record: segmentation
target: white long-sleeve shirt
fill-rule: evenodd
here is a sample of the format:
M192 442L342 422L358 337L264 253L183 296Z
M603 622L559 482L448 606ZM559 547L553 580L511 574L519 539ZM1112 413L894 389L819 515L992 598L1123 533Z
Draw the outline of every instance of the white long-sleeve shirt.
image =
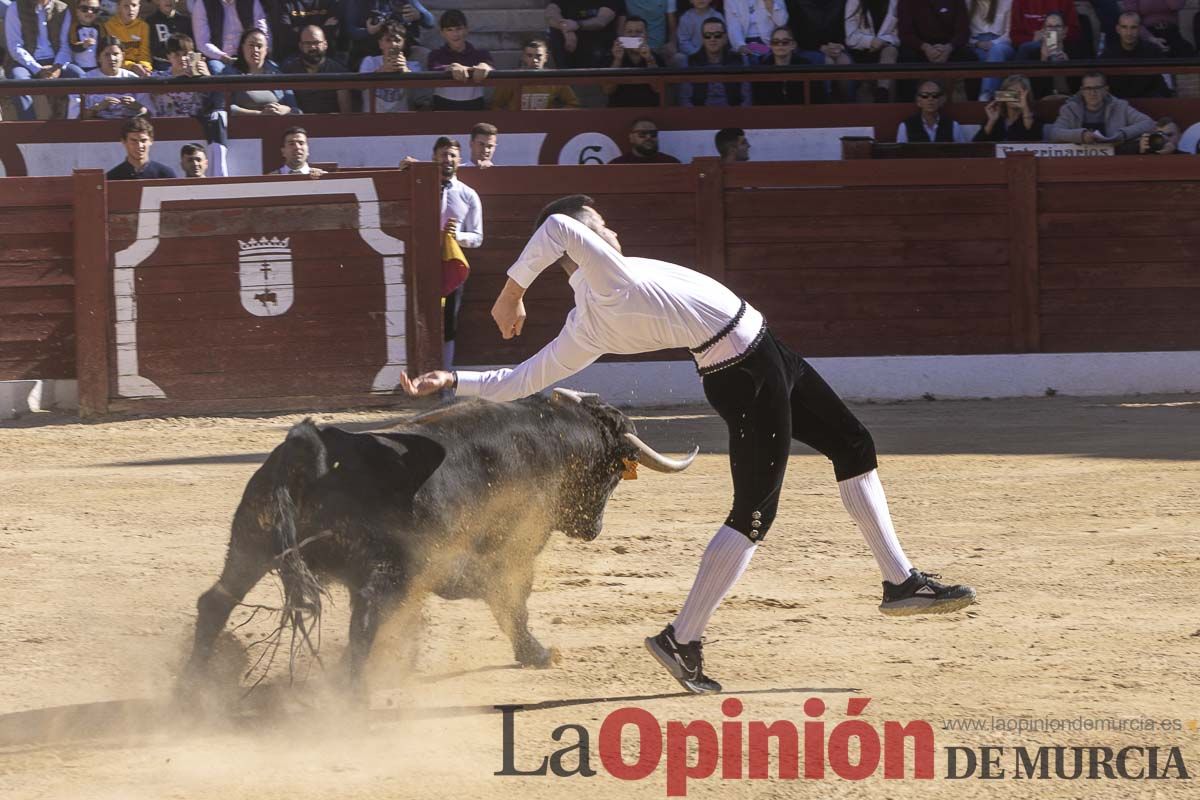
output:
M441 192L440 225L444 231L448 219L455 218L459 222L455 238L462 247L469 248L481 247L483 240L483 230L481 201L475 190L460 181L455 177L449 180L449 185Z
M552 215L537 231L507 275L526 289L544 269L566 254L579 266L569 279L576 302L559 335L536 354L515 368L478 372L458 370L458 394L498 401L512 400L533 394L585 368L604 354L634 354L679 347L696 348L716 337L736 318L743 301L718 281L667 261L623 256L584 224L564 215ZM728 334L694 357L701 371L734 360L751 348L763 334L765 321L759 312L747 304L739 322Z
M869 15L864 20L860 0L847 0L845 11L845 46L850 49L861 50L868 50L874 37L894 46L899 46L897 11L897 0L890 0L884 19L877 32L873 27L873 22Z
M202 0L195 0L190 6L194 36L196 46L205 57L211 60L220 60L223 56L238 57L237 46L243 31L243 26L236 10L236 4L225 0L222 4L224 19L221 43L212 42L211 24L208 19L207 8ZM252 14L256 27L266 35L270 46L270 33L261 1L255 0L252 7Z
M991 41L998 43L1011 43L1010 31L1012 0L992 0L996 5L996 12L992 22L988 23L986 19L987 7L980 3L969 21L971 40L975 40L980 34L991 34L997 37Z
M726 0L724 11L730 45L736 50L744 46L748 37L757 37L766 42L775 28L788 22L788 10L783 0Z
M5 11L5 35L7 48L12 59L35 75L43 68L41 61L52 60L56 64L67 64L72 63L68 32L71 23L70 14L75 13L70 8L67 12L67 16L62 23L59 41L51 43L46 22L47 14L46 6L39 4L35 9L38 22L37 40L30 50L23 38L17 2L13 2Z

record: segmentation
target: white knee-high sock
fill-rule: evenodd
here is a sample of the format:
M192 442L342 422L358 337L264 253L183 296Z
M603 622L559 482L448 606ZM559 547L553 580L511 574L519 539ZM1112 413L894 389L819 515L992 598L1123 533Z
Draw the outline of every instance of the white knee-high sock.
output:
M867 473L838 483L839 492L845 508L857 524L874 556L885 580L895 584L903 583L908 577L912 565L900 545L893 526L885 494L876 469Z
M746 568L758 546L744 535L724 524L710 541L702 558L697 575L684 605L673 624L677 641L685 643L699 640L712 615L730 589L734 586Z

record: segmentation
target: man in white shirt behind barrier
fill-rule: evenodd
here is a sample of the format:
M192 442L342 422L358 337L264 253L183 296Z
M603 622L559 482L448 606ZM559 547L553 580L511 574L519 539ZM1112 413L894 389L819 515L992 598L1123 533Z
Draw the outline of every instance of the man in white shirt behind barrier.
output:
M410 395L426 395L452 387L460 395L503 401L524 397L578 372L606 353L632 354L685 346L693 354L708 399L730 428L729 451L734 489L733 508L707 547L688 598L673 623L645 642L650 652L688 691L698 694L720 692L721 684L704 674L701 636L712 614L742 574L775 518L792 438L803 441L833 461L842 503L860 528L884 576L882 613L893 616L951 612L975 602L975 590L968 586L945 585L913 567L897 539L877 470L872 436L812 367L773 336L760 313L717 281L699 273L664 261L624 256L616 233L609 229L588 196L574 195L553 202L542 211L536 231L509 274L491 313L505 339L521 334L526 317L522 296L543 269L557 263L567 272L576 303L559 335L535 355L515 368L484 371L433 371L412 379L402 375L401 386Z

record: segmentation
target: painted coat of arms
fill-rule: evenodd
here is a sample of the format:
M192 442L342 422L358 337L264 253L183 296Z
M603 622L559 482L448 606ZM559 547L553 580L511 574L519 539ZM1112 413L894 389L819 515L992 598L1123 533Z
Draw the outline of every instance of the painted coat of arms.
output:
M241 303L246 310L257 316L279 316L288 311L293 303L294 295L293 269L290 238L264 237L258 239L253 237L248 241L239 241L239 275Z

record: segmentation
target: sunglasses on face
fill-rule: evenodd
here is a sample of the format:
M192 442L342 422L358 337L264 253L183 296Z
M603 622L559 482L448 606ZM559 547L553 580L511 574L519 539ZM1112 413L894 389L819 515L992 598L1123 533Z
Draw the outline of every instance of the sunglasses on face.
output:
M940 98L943 96L942 92L920 92L917 96L921 99L935 99Z
M100 6L78 6L79 10L84 13L90 14L94 14L100 11Z
M703 38L707 40L715 40L724 38L726 34L723 32L712 32L702 34Z
M784 46L795 43L793 39L771 39L769 43L772 46Z
M640 138L658 138L658 130L639 130L633 132L635 136L637 136Z

